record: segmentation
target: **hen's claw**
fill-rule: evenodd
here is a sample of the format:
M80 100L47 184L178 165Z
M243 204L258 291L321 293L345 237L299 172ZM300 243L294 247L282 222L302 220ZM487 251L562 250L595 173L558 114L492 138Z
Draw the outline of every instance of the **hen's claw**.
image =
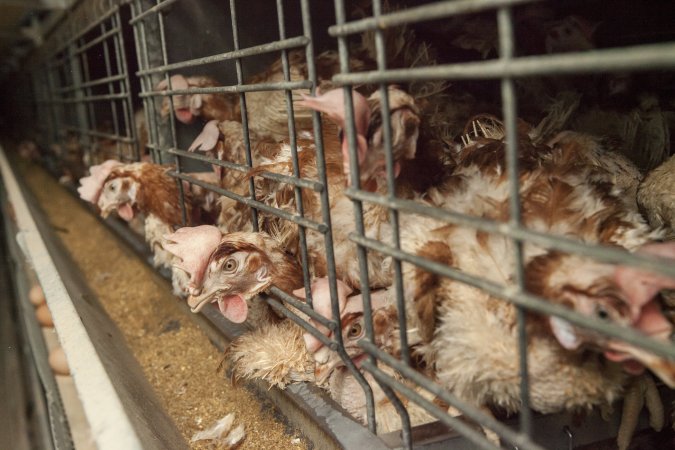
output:
M617 443L619 450L624 450L628 448L630 444L638 423L639 417L642 410L645 405L649 414L649 422L651 427L658 432L663 428L664 422L664 408L660 396L653 379L650 374L647 373L634 379L627 388L625 395L621 421L617 436Z

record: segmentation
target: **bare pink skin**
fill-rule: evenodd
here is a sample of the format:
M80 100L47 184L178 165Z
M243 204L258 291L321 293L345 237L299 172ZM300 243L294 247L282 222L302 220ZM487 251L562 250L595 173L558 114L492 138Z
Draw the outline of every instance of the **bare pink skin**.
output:
M220 231L217 227L208 225L204 225L196 227L184 227L179 229L175 232L164 236L165 241L163 245L166 250L176 256L181 261L174 265L186 272L190 275L190 281L188 287L189 293L193 294L198 291L201 286L208 264L211 255L220 242L222 235Z
M619 265L614 271L614 280L624 293L631 306L634 328L653 338L663 341L667 341L672 331L672 325L664 316L654 298L662 289L675 289L675 279L664 275L632 267ZM624 369L630 373L639 374L644 370L643 364L648 366L667 384L671 387L675 387L675 369L670 366L675 366L671 361L667 363L659 357L621 341L610 340L605 356L610 360L623 363ZM655 243L646 245L639 249L638 253L657 256L671 260L675 263L675 243Z
M204 152L211 151L215 149L220 136L220 132L218 128L218 120L210 120L204 127L202 131L192 143L187 151L192 152L199 151ZM223 167L216 165L212 165L212 168L219 179L221 179Z
M217 120L212 120L207 122L202 131L192 143L187 151L191 152L200 151L204 152L215 149L220 133Z
M307 107L326 114L329 118L335 122L337 126L344 130L346 128L345 119L345 109L344 90L340 88L321 95L317 89L318 96L312 97L302 94L303 100L296 102L297 105ZM362 164L365 159L368 148L366 136L370 120L370 110L366 98L353 89L352 95L354 110L354 119L357 136L358 164ZM344 171L345 175L349 176L349 147L346 135L342 142L342 148Z
M662 289L675 289L675 280L664 275L647 271L643 269L625 266L618 266L614 275L615 281L626 294L630 302L637 307L641 307L647 303ZM647 255L651 255L675 260L675 242L659 243L645 245L639 249L638 253ZM674 260L671 264L675 264Z
M327 278L321 278L314 281L311 288L313 303L313 307L316 312L327 318L332 318L332 308L330 298L329 284ZM340 312L344 309L348 296L352 293L352 289L348 285L337 279L338 300ZM304 333L305 344L309 352L314 352L323 345L318 339L309 333ZM330 334L330 330L314 320L310 318L310 322L322 333L328 337ZM305 299L306 297L304 287L293 291L293 294L300 298Z
M242 296L238 295L228 296L218 300L218 307L222 315L232 322L235 323L244 323L248 315L248 305Z

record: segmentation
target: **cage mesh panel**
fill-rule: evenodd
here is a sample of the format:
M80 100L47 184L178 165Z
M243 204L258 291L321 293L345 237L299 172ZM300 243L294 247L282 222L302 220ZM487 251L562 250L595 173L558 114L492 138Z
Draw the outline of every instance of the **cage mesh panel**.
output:
M133 106L124 50L119 5L109 1L95 1L78 5L64 23L45 44L39 57L47 61L43 69L34 71L35 84L42 86L37 95L38 111L50 110L48 121L52 135L49 143L58 142L63 149L76 145L90 156L89 163L95 162L91 158L103 147L114 146L114 153L107 155L125 161L134 161L139 159L133 119ZM96 115L98 111L104 111L101 117ZM107 108L100 106L107 103Z
M400 360L373 346L374 336L369 289L363 291L366 338L359 343L369 356L360 368L370 373L399 412L403 425L401 437L407 449L414 445L409 419L399 396L419 405L480 448L497 448L482 432L454 417L382 370L382 364L394 369L415 385L461 411L464 415L496 433L503 441L521 449L543 449L531 438L533 423L529 402L525 316L528 311L560 317L568 322L627 342L675 360L674 346L647 338L639 332L586 317L526 292L524 286L523 243L531 243L552 249L587 256L603 262L628 264L675 276L675 267L655 258L600 246L591 246L570 239L525 229L520 216L516 131L518 114L514 79L519 77L675 69L675 43L658 43L588 52L516 57L511 8L535 0L461 0L431 3L394 12L384 12L381 0L373 0L373 16L348 22L344 0L334 0L336 23L327 30L337 43L341 70L331 80L344 87L346 108L346 133L351 161L358 161L351 87L363 84L377 85L382 98L382 116L388 118L390 110L387 87L389 83L432 80L492 79L500 82L503 119L506 131L506 162L510 193L510 221L503 223L464 215L396 197L391 124L384 120L383 133L388 194L380 195L361 190L358 164L352 164L345 194L353 201L355 231L348 237L356 245L362 286L368 286L368 251L391 256L402 351ZM241 49L238 16L243 2L223 3L223 11L229 10L233 46L211 55L182 61L169 61L164 16L178 0L95 1L86 7L80 4L39 54L32 75L41 142L65 145L73 135L83 147L96 153L104 141L114 141L117 158L135 162L146 149L138 149L123 29L132 26L141 90L139 94L148 131L147 147L154 162L176 164L168 173L176 179L180 192L183 223L187 223L183 182L189 182L249 206L252 226L257 230L259 214L269 214L298 225L300 254L307 302L273 286L266 300L273 309L298 324L326 345L338 352L365 392L369 430L377 432L373 390L347 354L339 331L330 339L283 304L282 300L330 329L341 330L326 171L320 115L313 111L313 126L317 156L318 180L300 178L292 95L292 90L307 89L314 93L317 80L310 0L300 0L302 35L287 37L285 1L270 2L270 9L276 9L278 39ZM403 277L401 267L404 262L478 288L517 306L522 404L518 429L511 428L460 399L411 367L407 341ZM284 90L294 176L265 173L256 176L294 186L295 212L273 208L256 199L253 178L249 179L247 196L200 181L183 172L183 161L192 160L247 174L253 166L245 93ZM499 35L499 57L490 60L401 69L388 68L384 48L384 31L389 28L486 11L496 16ZM417 214L507 237L514 243L515 285L507 287L401 250L399 220L403 214ZM172 95L239 93L245 148L245 164L217 160L179 148ZM333 320L312 311L306 232L322 233L325 244ZM210 67L234 61L236 84L214 87L173 89L170 76L185 69ZM374 31L377 69L350 74L348 39L365 31ZM249 84L245 83L242 60L269 54L280 56L284 81ZM363 202L388 207L393 240L385 243L365 236ZM308 79L291 80L288 52L295 49L304 49L307 61ZM303 216L303 188L318 193L321 200L321 222ZM132 14L128 24L121 21L120 9L128 3ZM169 118L163 121L160 112L163 99L168 99ZM168 84L166 91L155 90L162 79ZM109 117L109 128L102 128Z
M424 6L385 15L376 14L372 17L347 24L338 12L337 24L329 29L330 34L338 38L341 55L347 54L346 36L374 29L377 37L381 30L397 25L408 24L499 6L497 13L499 27L500 59L476 63L463 63L421 68L387 70L381 60L384 52L378 44L378 70L350 74L342 67L343 73L334 77L334 81L348 85L364 83L386 83L416 80L490 78L501 78L503 114L506 131L507 166L510 188L511 223L502 224L425 207L406 200L386 198L358 190L358 174L352 174L352 187L348 192L359 211L361 201L372 201L393 209L405 210L443 219L451 223L468 224L510 236L515 242L516 272L516 289L498 286L478 277L471 277L440 264L401 252L396 242L390 245L367 238L361 230L350 236L354 242L371 250L379 251L431 271L481 288L516 305L518 312L519 350L521 357L521 374L527 374L526 341L524 322L524 308L562 317L571 322L630 342L655 352L673 358L672 345L658 343L635 332L587 318L528 294L524 289L522 242L535 242L550 248L556 248L595 257L604 261L636 264L672 274L669 267L650 258L638 258L613 249L585 245L570 240L528 230L523 227L520 221L517 169L516 121L517 117L516 101L512 78L518 76L597 72L621 69L638 69L642 70L673 67L673 60L663 61L664 54L673 54L673 44L651 44L627 49L601 50L592 55L577 54L513 58L512 18L507 4L523 3L504 1L466 2L458 1ZM521 386L523 409L520 415L521 433L515 436L503 429L488 426L503 438L520 448L536 448L535 444L528 438L532 429L531 411L527 408L529 387L527 376L523 376ZM433 383L413 374L405 364L376 349L373 345L364 341L363 348L433 393ZM397 383L374 367L371 360L362 366L382 382ZM444 400L473 418L467 405L461 405L451 397L439 395ZM419 404L421 399L399 383L396 390ZM387 157L387 171L390 193L392 189L391 158ZM626 52L639 57L641 63L627 62ZM351 157L356 158L355 137L350 140ZM355 136L355 131L348 117L347 133ZM489 424L488 416L474 418L480 423ZM336 0L340 10L345 11L341 0ZM383 100L383 112L388 103ZM387 130L385 125L385 143Z

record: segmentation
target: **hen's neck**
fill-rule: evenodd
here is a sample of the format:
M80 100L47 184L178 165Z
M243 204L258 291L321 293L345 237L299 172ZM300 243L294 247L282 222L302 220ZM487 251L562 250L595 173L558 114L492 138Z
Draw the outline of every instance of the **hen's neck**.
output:
M169 167L152 164L146 164L142 169L139 177L139 182L141 187L137 201L138 208L144 212L155 216L160 220L172 226L179 226L183 225L182 209L180 203L180 194L176 181L166 173ZM187 225L190 225L191 219L191 211L190 196L188 192L184 192Z

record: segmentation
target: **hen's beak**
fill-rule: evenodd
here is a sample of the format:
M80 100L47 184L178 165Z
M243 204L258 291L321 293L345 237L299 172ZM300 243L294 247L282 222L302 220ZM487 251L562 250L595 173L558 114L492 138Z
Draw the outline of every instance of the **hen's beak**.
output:
M608 359L619 362L624 362L625 368L631 368L629 359L634 359L651 370L665 383L671 388L675 388L675 361L664 357L655 355L646 350L621 341L611 340L608 344L608 351L604 353ZM633 326L653 339L663 342L670 342L670 336L673 329L672 325L662 314L659 307L655 302L651 302L642 308L639 319Z
M111 210L106 208L107 209L102 209L100 214L103 219L107 219L111 212Z
M667 385L671 388L675 388L675 361L659 356L653 354L648 351L631 345L624 342L611 342L609 346L612 352L605 352L605 356L611 360L621 362L626 361L631 358L636 360L652 371Z
M320 385L324 384L335 368L344 364L338 353L333 351L329 348L324 346L314 353L315 365L315 370L314 374L316 383Z
M108 204L103 206L99 205L100 212L101 218L105 219L116 209L117 205L114 205Z
M220 291L214 292L208 292L201 295L189 295L187 301L193 313L197 313L207 304L217 300L216 294Z

